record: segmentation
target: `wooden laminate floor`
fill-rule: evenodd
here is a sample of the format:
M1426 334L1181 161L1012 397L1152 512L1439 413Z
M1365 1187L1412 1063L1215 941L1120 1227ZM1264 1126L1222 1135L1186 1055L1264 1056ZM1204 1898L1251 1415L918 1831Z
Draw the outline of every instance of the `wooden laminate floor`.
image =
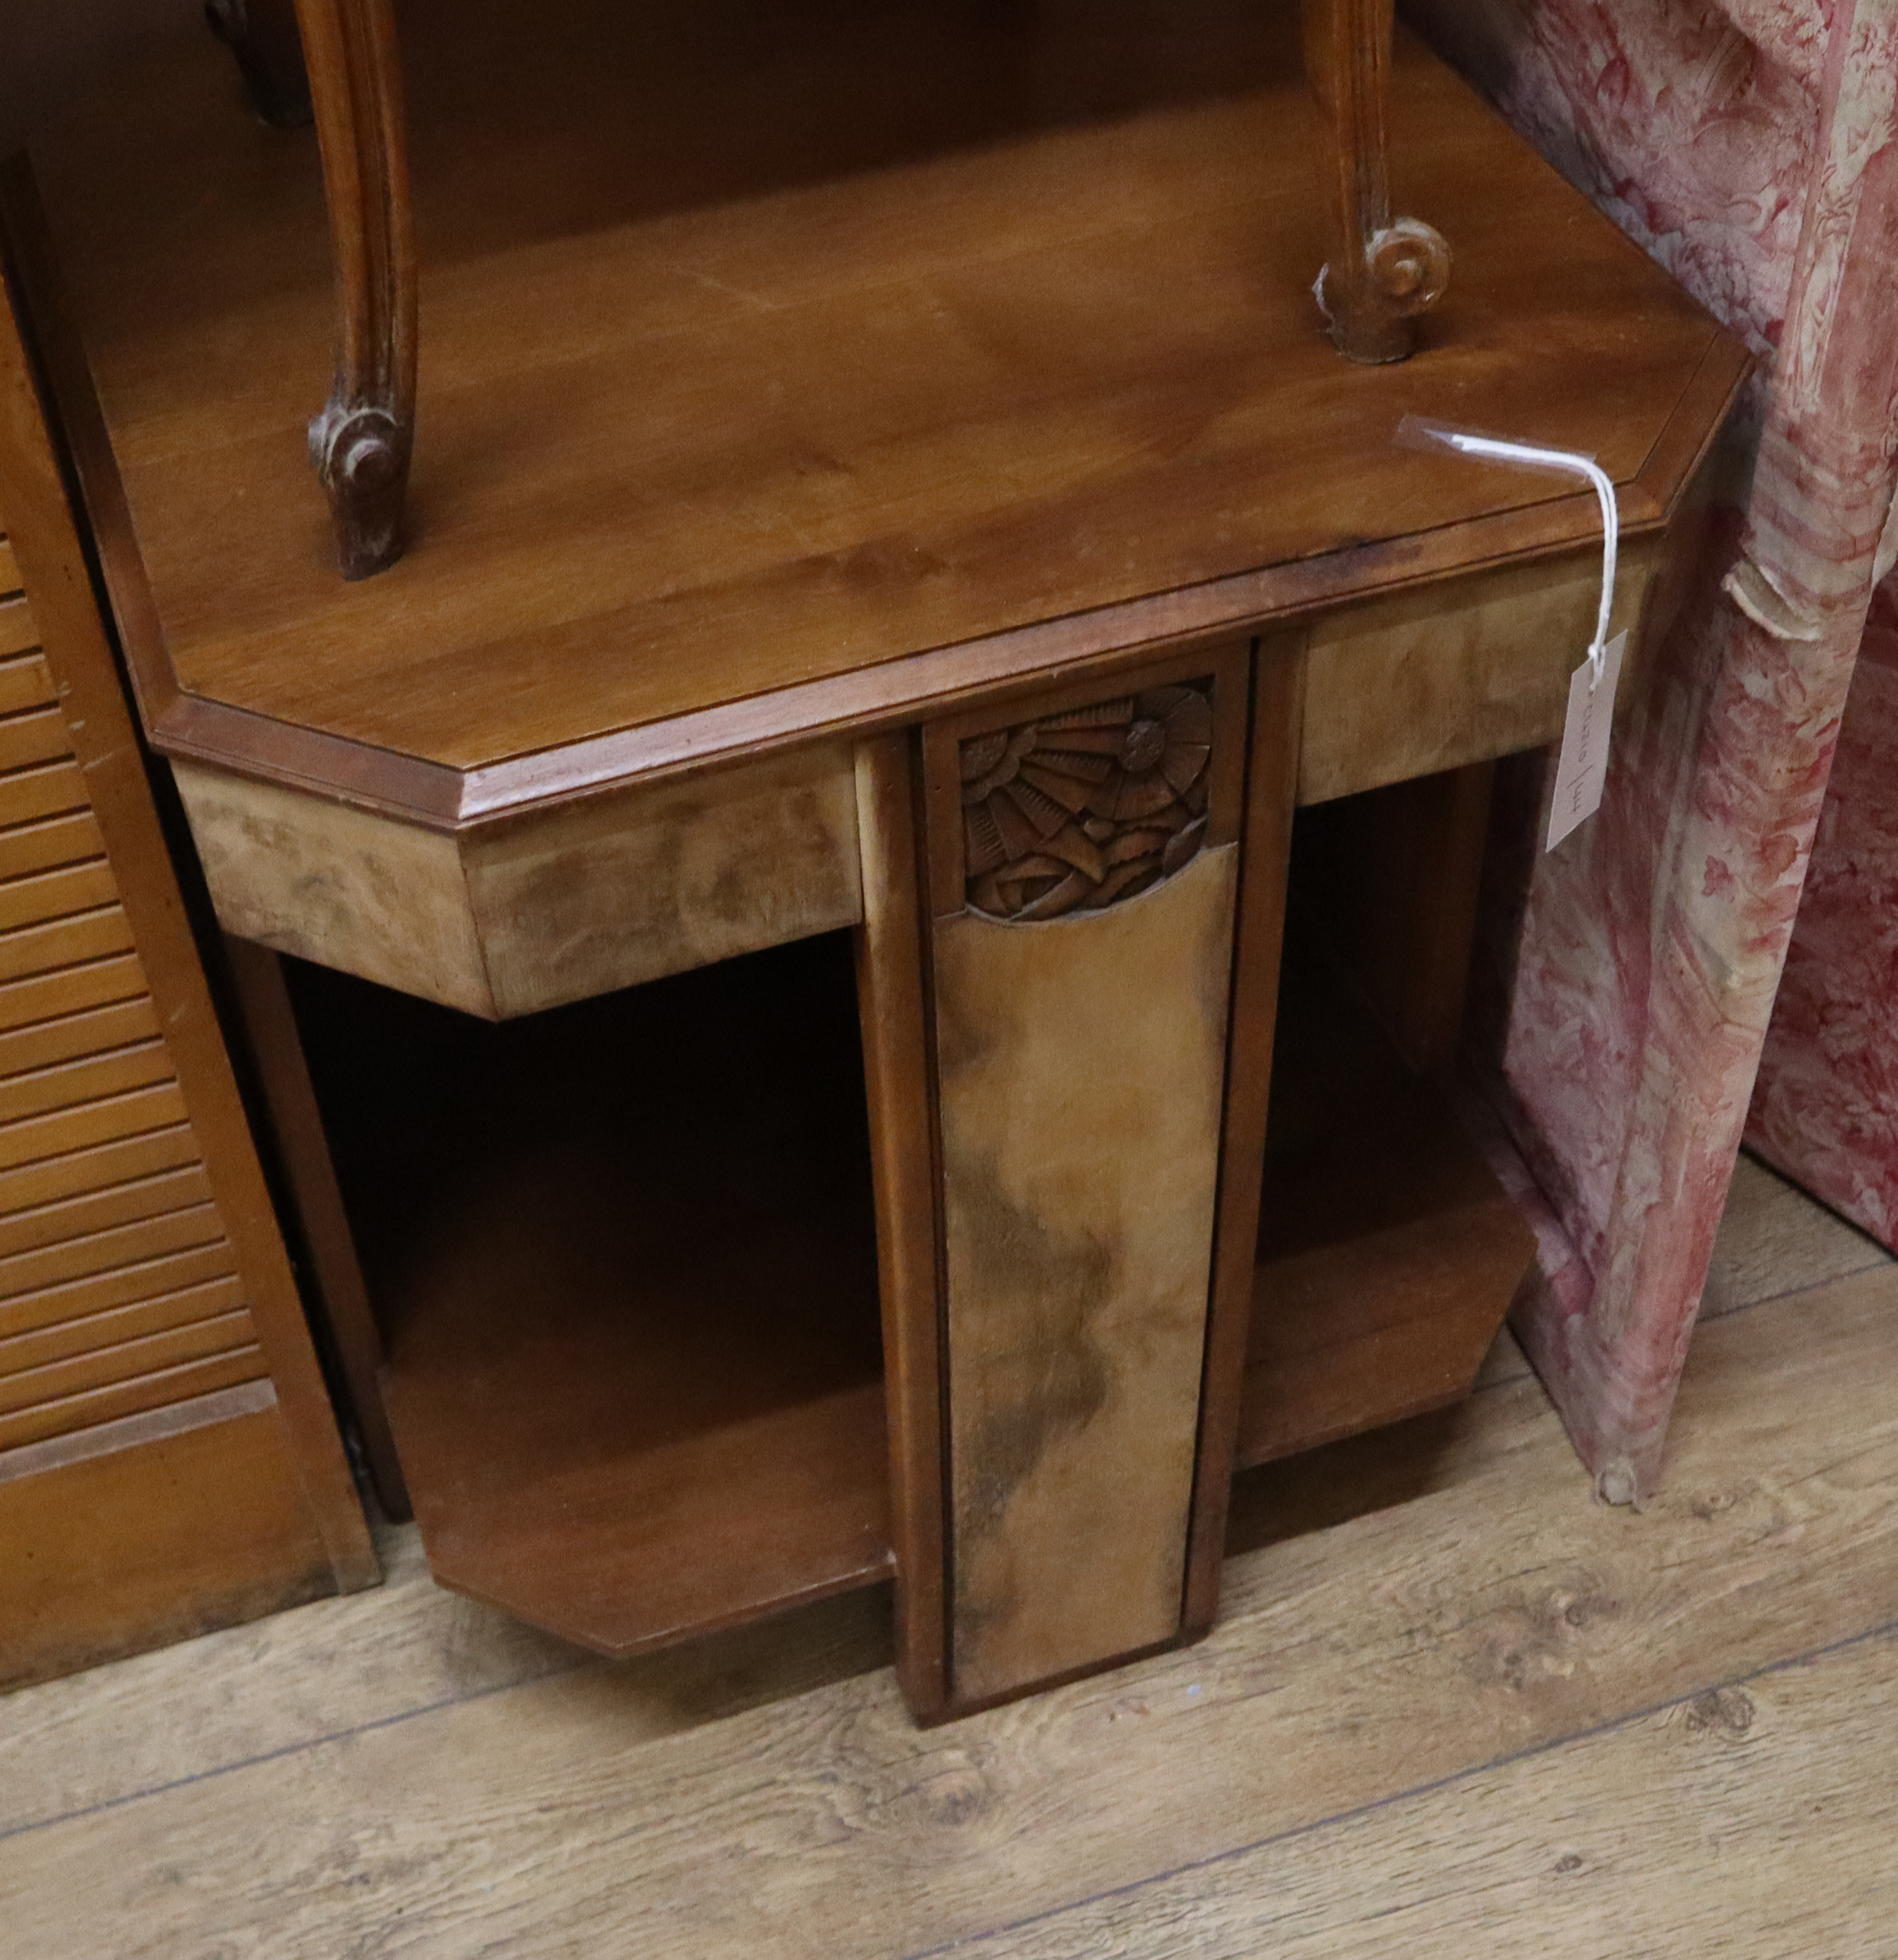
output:
M860 1596L671 1654L611 1666L433 1589L411 1532L387 1535L390 1584L0 1701L0 1950L21 1960L408 1960L648 1956L1123 1955L1898 1955L1898 1274L1877 1246L1744 1162L1680 1399L1664 1494L1642 1515L1596 1505L1544 1396L1505 1338L1463 1408L1252 1474L1238 1504L1223 1624L1205 1645L926 1734L910 1726L893 1685L880 1602Z

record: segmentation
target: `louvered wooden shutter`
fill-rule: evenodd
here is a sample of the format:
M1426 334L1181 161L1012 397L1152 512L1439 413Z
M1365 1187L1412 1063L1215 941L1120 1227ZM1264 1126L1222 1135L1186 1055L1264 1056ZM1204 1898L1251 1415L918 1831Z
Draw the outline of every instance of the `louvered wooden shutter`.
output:
M267 1373L236 1265L46 663L10 546L0 542L0 1453L260 1379Z
M84 420L90 401L83 359L59 336L27 174L18 161L0 163L0 1689L376 1580L378 1566L181 895L66 483L24 320L28 287L44 301L72 412Z

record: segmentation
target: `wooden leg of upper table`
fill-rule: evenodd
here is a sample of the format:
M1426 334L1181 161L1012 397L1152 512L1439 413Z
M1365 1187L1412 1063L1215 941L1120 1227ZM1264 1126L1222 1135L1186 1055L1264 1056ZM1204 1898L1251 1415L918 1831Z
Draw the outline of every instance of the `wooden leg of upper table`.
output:
M326 406L310 426L311 457L330 497L343 577L358 580L384 569L399 556L415 415L417 287L400 67L392 0L296 0L325 174L340 301L339 352L334 387Z
M1326 126L1330 146L1323 163L1329 246L1318 291L1334 342L1350 359L1376 364L1403 359L1414 345L1412 317L1434 305L1447 285L1450 248L1438 232L1418 220L1391 216L1387 153L1387 111L1394 0L1303 0L1307 77Z
M254 107L264 121L275 128L290 129L307 126L314 114L293 0L206 0L205 16L212 31L231 49Z

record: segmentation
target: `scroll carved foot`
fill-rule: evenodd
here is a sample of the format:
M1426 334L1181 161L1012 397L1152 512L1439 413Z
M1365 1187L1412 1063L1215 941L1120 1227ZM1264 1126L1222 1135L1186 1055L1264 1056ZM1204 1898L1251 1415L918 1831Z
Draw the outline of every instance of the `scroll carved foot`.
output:
M1373 364L1403 360L1413 350L1412 319L1435 306L1447 286L1451 256L1448 244L1434 228L1416 219L1399 218L1369 235L1353 277L1339 278L1329 262L1320 273L1317 295L1333 342L1349 358Z
M1315 290L1333 340L1349 358L1370 364L1404 359L1414 345L1411 320L1435 304L1447 285L1451 254L1443 237L1426 223L1390 215L1386 126L1393 24L1392 0L1304 0L1306 71L1327 138L1325 199L1329 238L1327 260Z
M329 497L342 576L352 582L370 577L393 563L401 554L403 517L411 451L411 435L389 409L378 406L353 404L338 396L310 424L310 460Z

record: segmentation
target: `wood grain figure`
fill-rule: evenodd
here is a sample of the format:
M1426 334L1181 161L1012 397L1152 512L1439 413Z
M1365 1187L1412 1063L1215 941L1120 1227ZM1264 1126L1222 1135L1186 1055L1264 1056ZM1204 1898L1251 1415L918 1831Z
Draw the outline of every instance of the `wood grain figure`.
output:
M935 950L944 1167L954 1512L953 1682L960 1701L982 1701L1176 1637L1180 1626L1209 1287L1237 849L1230 844L1209 850L1154 891L1111 909L1037 928L1007 925L971 913L938 923Z
M927 731L933 992L941 1169L951 1497L951 1688L957 1707L976 1705L1179 1637L1197 1444L1224 1085L1250 650L1240 647L1129 676L1124 692L1092 699L1070 694L1000 726L968 719Z
M1307 718L1301 765L1300 803L1315 803L1560 740L1570 677L1587 649L1600 602L1600 556L1598 546L1531 565L1476 569L1451 590L1402 593L1327 611L1311 625ZM1626 702L1638 688L1647 644L1643 617L1664 556L1658 536L1623 540L1611 630L1630 633L1617 696Z

